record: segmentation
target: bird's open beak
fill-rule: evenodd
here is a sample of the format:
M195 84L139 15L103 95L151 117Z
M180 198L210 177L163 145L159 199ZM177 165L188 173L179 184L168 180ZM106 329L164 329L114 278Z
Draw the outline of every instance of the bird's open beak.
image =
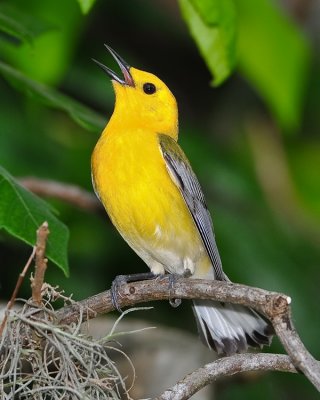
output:
M122 85L125 85L135 87L134 82L132 77L130 73L130 65L125 62L112 48L105 44L105 46L107 49L111 54L118 64L121 70L123 75L123 79L119 77L116 73L106 66L98 61L94 59L91 59L105 72L106 72L109 77Z

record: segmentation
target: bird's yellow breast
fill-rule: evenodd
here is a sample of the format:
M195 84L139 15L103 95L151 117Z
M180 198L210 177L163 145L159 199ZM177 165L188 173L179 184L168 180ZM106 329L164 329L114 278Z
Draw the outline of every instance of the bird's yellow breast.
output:
M199 236L187 207L177 187L168 173L160 148L157 134L145 129L136 129L132 131L127 130L121 131L108 130L108 125L96 146L92 158L92 169L94 186L112 221L125 239L135 248L147 243L153 247L169 247L175 246L175 250L183 257L191 243L195 243Z

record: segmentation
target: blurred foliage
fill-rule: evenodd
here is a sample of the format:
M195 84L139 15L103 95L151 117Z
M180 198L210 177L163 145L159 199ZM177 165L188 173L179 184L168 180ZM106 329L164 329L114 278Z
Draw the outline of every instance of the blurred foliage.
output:
M112 112L114 97L110 82L90 60L92 56L116 70L114 62L104 49L103 42L108 43L132 65L155 73L165 81L177 97L180 111L180 143L188 155L204 189L209 207L212 212L218 244L225 270L232 280L287 293L292 297L295 323L308 349L319 359L320 349L318 338L320 329L319 309L320 251L320 142L319 137L320 115L320 28L318 24L320 13L316 0L304 1L251 0L237 1L164 0L104 1L63 1L11 0L0 4L0 80L0 165L16 177L30 175L72 183L91 190L90 155L103 126ZM50 202L59 212L59 217L70 229L69 257L71 278L67 279L50 262L46 277L50 283L59 285L79 299L106 289L116 274L145 271L146 267L114 230L106 217L76 209L52 198ZM271 374L252 381L233 380L219 385L219 399L243 398L315 399L315 391L304 378L291 375ZM1 297L8 298L31 249L2 230L0 234ZM156 311L145 313L147 318L196 331L189 306L173 310L166 303L156 304ZM9 211L1 218L21 227L24 222ZM12 211L17 205L17 198L7 198L1 185L0 204L13 202ZM29 283L26 279L20 295L29 297ZM270 351L282 351L276 339ZM209 83L213 78L215 85L225 80L224 84L213 89ZM196 42L190 40L187 26Z
M78 2L80 6L81 10L84 13L82 14L87 14L93 6L95 2L95 0L78 0Z
M244 75L253 85L270 108L280 125L288 130L296 129L300 124L302 112L302 105L306 88L306 81L309 72L310 60L309 46L305 37L290 18L281 11L280 6L269 0L246 0L237 2L238 22L238 55L240 67Z
M236 37L236 25L234 4L232 0L204 0L180 0L181 11L198 46L212 73L214 78L213 82L216 86L220 84L230 75L234 68L236 59L235 43Z
M52 28L52 26L32 16L28 13L23 13L16 7L8 3L0 3L0 30L15 39L19 42L24 43L31 45L35 37L44 33Z
M25 75L5 64L0 62L0 72L17 90L21 91L48 106L65 111L78 123L89 130L101 130L104 126L104 120L99 114L71 98L37 81L30 79Z
M309 67L309 47L303 35L284 13L269 0L248 0L237 2L230 0L180 0L180 4L183 15L206 63L213 74L213 85L219 85L232 73L238 61L244 75L254 86L269 106L280 124L285 128L289 130L295 129L300 123L303 99Z

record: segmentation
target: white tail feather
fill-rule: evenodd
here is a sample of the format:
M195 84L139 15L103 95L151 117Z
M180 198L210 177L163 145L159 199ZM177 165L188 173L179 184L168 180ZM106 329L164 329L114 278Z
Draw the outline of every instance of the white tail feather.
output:
M201 338L207 346L214 349L220 354L224 354L229 355L247 350L248 346L259 347L270 344L272 335L272 331L269 324L257 313L252 309L239 305L234 305L227 303L221 303L208 300L195 300L193 306Z

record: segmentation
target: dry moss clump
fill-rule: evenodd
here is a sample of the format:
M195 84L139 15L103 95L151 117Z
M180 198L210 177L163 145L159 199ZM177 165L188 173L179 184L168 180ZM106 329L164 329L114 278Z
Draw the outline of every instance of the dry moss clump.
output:
M4 400L20 400L31 399L42 400L61 399L65 400L72 399L118 399L124 395L129 398L125 384L116 367L108 355L109 350L114 349L107 340L98 342L89 337L82 334L80 330L80 324L73 324L69 326L60 326L55 323L55 316L50 299L52 299L52 292L49 287L42 307L38 308L25 300L20 310L10 310L5 328L0 339L0 398Z

